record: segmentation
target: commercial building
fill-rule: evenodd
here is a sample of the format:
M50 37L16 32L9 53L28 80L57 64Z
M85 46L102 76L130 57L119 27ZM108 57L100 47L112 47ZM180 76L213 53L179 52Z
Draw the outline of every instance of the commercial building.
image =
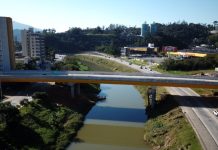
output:
M169 52L174 52L178 51L177 47L171 46L163 46L162 49L162 51L166 53Z
M15 67L15 60L14 51L13 34L12 19L8 17L0 17L0 71L9 71L14 69Z
M126 56L126 57L139 55L141 56L150 55L157 54L159 49L158 47L154 47L154 44L150 43L149 42L148 47L125 47L121 48L121 56Z
M45 51L44 38L41 34L40 32L35 32L34 33L33 28L29 28L29 30L22 30L21 33L21 38L22 48L23 56L28 57L35 58L39 58L40 60L44 60L45 56Z
M208 54L201 53L187 52L167 52L168 57L181 58L179 59L194 57L206 57L207 55Z

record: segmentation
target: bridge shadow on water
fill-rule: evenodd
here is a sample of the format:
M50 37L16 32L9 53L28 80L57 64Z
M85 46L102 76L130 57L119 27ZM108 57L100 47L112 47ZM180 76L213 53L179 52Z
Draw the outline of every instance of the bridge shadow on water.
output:
M147 118L145 114L145 109L127 108L113 107L95 106L89 113L86 118L89 119L107 120L116 121L120 121L135 122L139 122L143 123L145 122Z

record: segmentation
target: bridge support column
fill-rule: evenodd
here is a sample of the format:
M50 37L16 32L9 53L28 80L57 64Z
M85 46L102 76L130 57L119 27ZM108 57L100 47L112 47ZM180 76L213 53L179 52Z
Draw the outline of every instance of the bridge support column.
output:
M68 83L69 87L70 85L70 91L72 99L73 98L76 96L80 95L80 84L78 83Z
M74 98L75 96L75 84L73 83L68 83L69 87L70 85L70 89L71 97Z
M149 87L147 91L148 101L148 107L154 108L156 104L156 87Z
M78 83L76 84L75 85L75 92L76 96L80 95L80 84Z

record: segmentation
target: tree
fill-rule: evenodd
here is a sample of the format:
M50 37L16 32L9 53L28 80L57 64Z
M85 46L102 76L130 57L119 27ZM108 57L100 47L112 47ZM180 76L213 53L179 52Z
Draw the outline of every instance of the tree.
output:
M37 59L33 59L33 58L26 64L25 65L25 70L36 70L37 68L37 64L36 63Z
M22 63L16 63L15 65L15 69L18 70L25 70L25 65Z
M8 127L12 126L20 121L20 116L19 112L17 108L13 106L8 102L9 103L0 103L0 131L3 130Z

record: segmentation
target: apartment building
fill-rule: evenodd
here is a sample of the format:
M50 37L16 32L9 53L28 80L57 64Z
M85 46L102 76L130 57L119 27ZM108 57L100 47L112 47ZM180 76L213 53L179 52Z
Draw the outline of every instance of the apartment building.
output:
M33 28L29 28L29 30L22 30L21 32L21 36L22 48L23 56L28 57L35 58L39 58L40 60L44 60L45 56L45 50L44 39L40 32L35 32L34 33Z
M142 24L141 31L141 36L143 37L147 36L151 34L153 35L157 33L158 29L158 27L157 23L154 22L151 24L150 25L145 22L145 23Z
M142 24L141 32L141 36L145 37L145 36L149 35L150 31L150 27L149 24L147 24L146 22Z
M14 69L15 67L15 60L14 51L15 51L14 47L13 38L13 34L12 19L8 17L0 17L0 71L9 71Z

